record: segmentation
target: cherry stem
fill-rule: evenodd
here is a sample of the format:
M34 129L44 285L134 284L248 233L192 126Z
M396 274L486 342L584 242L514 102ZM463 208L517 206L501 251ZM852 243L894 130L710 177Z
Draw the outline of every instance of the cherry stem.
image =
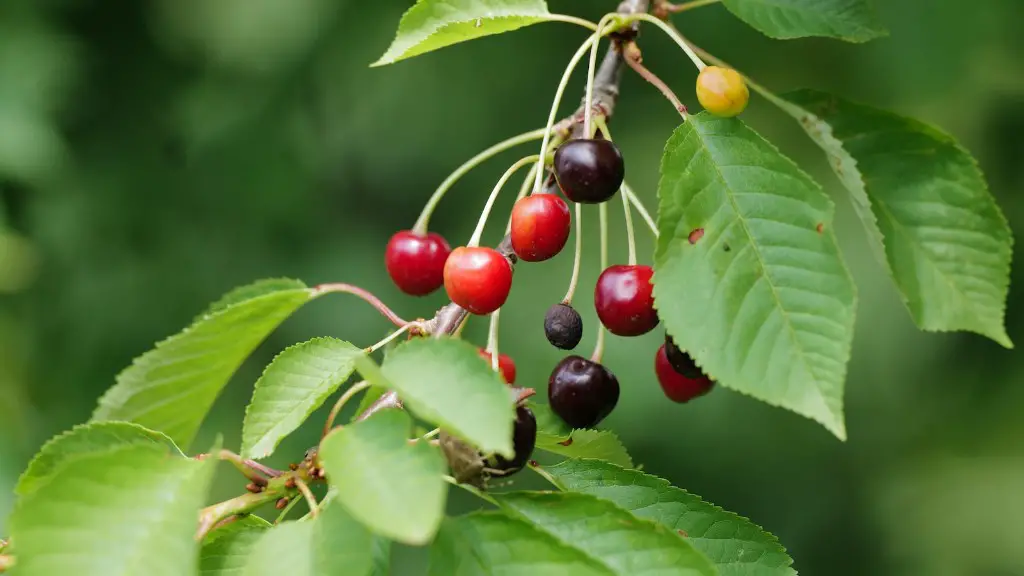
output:
M548 14L544 16L544 20L551 21L557 21L575 24L594 31L598 30L598 25L588 20L570 15L556 14Z
M559 107L567 85L573 71L586 52L598 39L598 34L590 35L569 61L557 88L555 93L541 145L541 154L538 159L538 168L536 172L533 189L537 191L541 190L544 162L550 139Z
M608 22L616 18L618 14L610 13L604 16L598 23L593 36L593 40L590 45L590 51L586 89L584 100L584 126L583 133L585 138L591 138L593 134L592 129L593 88L597 59L598 49L602 35L602 31ZM537 187L539 190L539 183Z
M576 202L575 207L576 233L575 231L575 249L572 273L569 286L565 296L562 300L562 304L571 305L578 282L581 265L582 241L582 205Z
M628 265L635 266L637 261L634 228L628 199L623 191L621 191L622 186L620 184L620 194L623 203L624 215L627 233L628 259ZM609 141L612 141L612 137L605 121L603 118L597 118L598 127Z
M639 212L643 220L644 220L656 239L659 237L659 231L655 222L645 207L636 195L632 188L627 183L623 182L621 189L621 191L633 205L635 209Z
M252 460L244 459L239 455L228 450L222 449L216 455L219 460L230 462L245 477L258 486L263 487L267 485L268 477L271 478L281 475L282 472L266 467ZM196 459L203 459L204 455L198 455Z
M300 500L296 498L292 498L288 503L275 519L274 524L279 524L299 501Z
M315 497L312 493L307 483L301 478L296 477L295 480L296 487L303 496L306 501L309 508L309 515L316 519L318 513L319 506Z
M371 354L375 352L414 327L415 327L422 332L422 323L416 322L411 322L400 328L365 350L366 354Z
M516 202L529 195L536 171L539 167L536 165L532 165L521 185L518 193L516 197ZM552 139L548 147L547 154L552 154L559 144L564 141L564 137L556 129L556 133ZM510 233L512 222L510 214L505 232L507 236Z
M691 0L691 1L678 4L674 4L666 2L660 4L659 8L669 13L677 13L718 3L722 0Z
M317 286L313 288L313 297L317 297L326 293L346 293L354 295L362 299L368 303L395 325L400 328L408 326L410 323L404 320L390 309L383 302L370 292L356 286L344 283L325 283Z
M533 155L521 159L508 168L497 182L488 199L478 221L477 225L467 246L470 247L475 247L479 245L483 230L492 208L498 194L511 177L520 169L535 162L539 156Z
M630 53L626 53L624 60L634 71L648 82L657 88L669 101L685 121L688 116L686 107L670 87L655 74L643 65L640 61L639 51L635 50Z
M329 414L322 433L322 438L327 436L333 428L333 424L340 412L349 400L359 393L371 386L369 382L364 380L353 385L336 401Z
M413 228L414 232L423 235L427 232L430 217L445 194L459 179L475 167L499 153L517 146L545 137L551 128L538 129L515 136L493 145L471 158L449 175L439 186L431 196L424 207Z
M600 231L600 239L601 247L600 252L602 273L608 266L608 216L607 203L601 203L599 207ZM600 363L603 355L605 344L605 327L598 321L598 326L597 341L591 359L594 363Z
M428 440L438 436L440 432L440 428L436 428L428 432L421 437L420 440Z
M490 315L490 322L488 334L488 342L485 350L490 354L491 360L491 367L496 373L499 369L499 352L498 348L499 330L500 308Z
M639 20L654 24L663 30L686 54L698 69L702 70L707 66L688 44L676 29L662 20L648 13L636 13L628 16L621 17L620 22L627 23Z

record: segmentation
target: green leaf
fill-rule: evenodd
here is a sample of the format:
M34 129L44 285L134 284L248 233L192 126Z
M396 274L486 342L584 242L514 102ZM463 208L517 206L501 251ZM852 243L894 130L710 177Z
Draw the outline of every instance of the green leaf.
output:
M512 437L515 416L514 401L508 387L497 373L480 360L476 347L458 339L448 338L417 338L398 346L387 356L381 369L383 382L376 382L373 376L364 372L363 364L358 365L365 378L380 385L396 390L405 405L422 418L475 446L485 453L497 452L507 457L513 456Z
M865 42L889 34L878 18L869 0L722 0L726 7L741 20L770 37L778 39L789 39L813 36L831 37L851 42Z
M237 521L215 530L208 535L200 552L200 567L199 572L201 576L241 576L256 544L273 525L262 519L254 520L255 516L249 516Z
M551 16L544 0L419 0L402 16L396 37L384 55L370 66L381 66L465 41L518 29L525 26L549 20Z
M168 453L184 456L167 436L132 423L111 421L79 425L49 440L39 451L22 474L15 488L15 493L22 497L28 496L52 477L61 465L67 461L87 454L106 451L115 448L138 445L163 447Z
M315 576L335 574L350 576L368 576L373 573L377 538L329 497L316 518L308 517L299 521L285 522L261 533L257 539L249 544L244 568L236 573L240 576L278 576L284 574L291 576ZM216 576L226 576L236 572L220 572Z
M656 523L638 518L609 502L586 494L539 492L532 493L521 492L493 495L501 508L532 523L564 544L579 550L607 568L611 573L626 576L660 575L697 576L717 575L718 571L706 557L678 534Z
M846 437L842 409L843 388L853 331L856 290L840 255L831 227L834 206L817 184L781 153L738 119L720 119L704 113L692 116L669 138L662 161L659 191L659 237L655 263L655 302L661 319L677 344L692 355L705 372L725 386L815 419L841 439Z
M240 365L273 329L302 305L316 296L315 292L297 283L293 287L274 291L256 290L257 296L241 300L230 295L221 300L231 302L214 313L206 315L181 332L157 344L155 348L138 358L117 377L117 382L101 398L91 420L122 420L134 422L166 434L180 446L188 447L217 396ZM244 287L235 291L243 294Z
M438 448L426 442L408 443L412 423L408 415L399 410L383 410L362 421L337 429L327 436L320 446L319 457L328 475L328 480L336 493L334 501L342 506L354 517L378 534L404 543L417 545L426 543L433 537L442 519L448 489L442 477L445 470L445 462Z
M813 90L804 90L770 99L794 117L826 153L835 172L851 195L854 207L869 232L871 245L890 271L916 324L924 330L939 331L965 330L984 335L1008 348L1013 347L1004 327L1013 239L1008 223L990 193L975 160L950 135L918 121Z
M243 428L241 453L245 458L264 458L271 454L282 439L299 427L354 371L356 358L365 352L347 342L331 338L317 338L286 349L271 362L255 385L252 400L247 408Z
M609 463L590 460L568 460L545 469L565 490L587 494L609 501L639 517L655 521L674 531L683 531L690 542L716 564L722 576L793 576L797 573L791 568L792 560L774 536L748 520L704 501L699 497L673 486L666 480L634 470L627 470Z
M526 403L533 413L537 422L538 434L538 440L543 436L550 441L563 441L569 438L572 434L572 428L553 412L549 405L545 403L535 402L531 400Z
M459 517L446 519L431 549L429 576L488 576L497 575L562 576L611 576L615 573L604 567L581 551L564 544L522 520L494 512L479 512Z
M619 439L613 432L605 430L574 430L570 438L559 440L546 435L542 437L539 431L535 448L570 458L590 458L607 461L628 468L633 468L632 459Z
M261 296L278 292L292 290L301 290L306 288L304 283L297 280L285 278L262 279L248 285L235 288L210 305L196 320L208 315L212 315L235 304Z
M17 573L21 576L51 576L59 574L74 574L78 576L176 576L194 573L198 549L195 539L198 512L205 500L215 461L201 462L184 458L170 457L162 446L130 445L85 455L67 461L57 469L50 480L20 502L11 519L12 540L17 543L18 558Z

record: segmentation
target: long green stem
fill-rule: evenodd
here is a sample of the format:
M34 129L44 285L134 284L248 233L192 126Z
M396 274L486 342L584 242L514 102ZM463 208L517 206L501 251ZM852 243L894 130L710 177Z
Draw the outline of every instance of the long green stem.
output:
M659 230L654 220L645 207L628 184L624 182L621 189L622 192L629 200L640 214L653 234L656 239L659 235Z
M571 305L578 282L579 275L581 264L582 242L582 205L576 202L575 207L576 233L575 231L575 249L572 273L570 283L565 296L562 300L562 304Z
M624 191L621 191L620 185L620 195L623 203L624 215L627 233L628 259L628 265L636 265L637 258L636 255L636 247L634 230L629 201ZM609 141L613 140L604 118L598 118L598 127Z
M510 178L520 169L537 161L539 155L533 155L521 159L508 168L499 180L492 191L482 212L472 236L467 246L472 247L478 246L488 217L498 194Z
M603 272L608 266L608 225L607 202L599 204L600 234L600 239L601 271ZM605 345L606 331L602 323L598 322L598 328L597 341L591 359L593 362L600 363L602 358Z
M644 13L638 13L619 18L619 21L625 23L640 20L654 24L663 30L687 55L699 70L702 70L707 66L682 37L675 28L658 18L650 14Z
M322 437L326 437L331 430L335 420L340 412L349 400L357 394L370 387L370 383L364 380L351 386L338 400L332 408L327 419L323 430Z
M399 328L367 349L366 350L366 354L371 354L388 344L409 330L417 324L413 322Z
M616 17L616 13L610 13L605 15L599 22L595 30L593 40L590 47L590 51L586 89L585 94L584 117L584 129L583 133L585 138L592 138L592 133L591 126L592 122L593 92L593 88L598 50L603 29L609 21Z
M427 232L430 217L445 194L459 179L475 167L501 152L522 144L546 137L547 133L551 130L550 126L546 129L538 129L515 136L493 145L471 158L449 175L439 186L428 200L414 226L412 230L422 235Z
M486 351L490 354L492 371L493 369L496 373L499 369L499 351L498 346L499 330L500 308L491 314Z
M541 188L544 162L551 134L562 98L569 80L573 71L592 44L599 40L596 34L590 36L579 48L569 61L557 88L555 94L544 133L541 146L541 154L538 160L538 168L535 174L534 191L539 191Z
M544 16L544 20L565 22L579 25L593 31L597 31L599 26L588 20L569 15L557 14L549 14Z
M273 523L276 525L280 523L300 500L297 498L292 498L285 507L281 511Z

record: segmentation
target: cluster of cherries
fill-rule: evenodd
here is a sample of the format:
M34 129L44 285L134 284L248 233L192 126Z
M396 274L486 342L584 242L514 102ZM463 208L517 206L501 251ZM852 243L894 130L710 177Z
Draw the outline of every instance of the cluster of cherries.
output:
M473 314L486 315L498 310L506 301L512 285L512 263L496 249L475 246L452 248L440 234L400 231L391 238L386 251L386 267L393 281L405 293L417 296L429 294L443 285L450 300ZM618 379L603 364L572 354L557 364L549 379L548 397L552 410L573 428L593 428L615 408L620 394ZM625 169L621 152L611 141L599 137L573 139L559 146L554 155L553 170L558 186L567 199L576 203L599 204L610 200L623 184ZM651 266L641 265L613 265L601 272L595 288L595 308L601 324L614 335L629 337L649 333L660 323L654 305ZM556 256L566 245L572 224L568 204L556 194L537 192L518 200L512 209L510 238L515 257L526 262L542 262ZM667 334L655 357L655 373L666 397L683 404L710 391L714 383ZM698 76L696 93L701 104L712 114L725 117L738 115L746 106L749 96L745 83L736 71L708 65ZM582 317L567 301L553 305L545 314L544 331L549 342L560 349L573 350L582 338ZM491 462L497 471L513 472L524 467L534 448L537 423L529 407L519 406L514 434L515 456L511 461L499 457ZM506 383L515 383L516 364L506 354L499 354L498 367ZM480 355L491 363L491 353L481 348Z

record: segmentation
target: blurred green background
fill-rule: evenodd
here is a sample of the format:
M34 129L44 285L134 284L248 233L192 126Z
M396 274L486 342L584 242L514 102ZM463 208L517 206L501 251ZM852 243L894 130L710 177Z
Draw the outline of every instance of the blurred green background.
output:
M10 489L27 461L46 438L88 418L97 398L131 359L184 326L207 303L234 286L269 276L352 282L373 290L405 317L430 316L444 297L406 298L390 285L381 260L390 233L411 226L432 188L466 158L495 141L543 125L563 65L586 32L565 24L545 24L376 69L366 66L384 51L409 0L151 0L131 2L7 0L0 5L0 536L12 504ZM917 332L882 269L872 258L848 200L818 151L789 119L756 97L744 118L814 174L835 198L840 212L835 225L859 288L859 317L846 394L849 441L843 444L809 421L723 389L685 407L663 399L651 368L661 334L610 340L606 360L625 388L618 409L607 421L646 469L756 521L781 537L803 575L1024 576L1024 393L1021 357L977 336ZM675 22L697 43L779 91L802 86L822 88L941 124L976 154L1013 228L1024 222L1024 61L1024 6L1018 1L888 0L877 4L892 36L860 47L827 40L770 41L715 6L680 15ZM236 376L217 404L196 446L223 432L228 446L237 447L241 417L253 383L274 352L315 335L333 335L367 346L388 330L377 314L357 300L336 295L303 309L278 330ZM542 338L542 312L564 293L571 261L568 251L548 264L521 266L502 326L502 348L518 361L520 384L541 387L561 354ZM653 210L660 149L679 118L652 87L627 74L613 127L627 160L627 177ZM442 204L431 225L458 245L468 239L486 194L515 152L472 172ZM692 105L695 71L675 46L651 27L641 39L647 64ZM590 328L596 324L588 292L598 273L594 226L587 233L580 307ZM319 417L283 445L277 465L298 457L317 438ZM1019 261L1008 310L1008 331L1019 342L1024 339ZM551 0L553 10L596 18L615 1ZM423 573L423 551L396 551L394 574ZM514 192L507 193L486 233L487 242L498 239ZM613 209L613 260L625 260L621 215ZM239 480L225 473L216 491L225 496L240 489ZM564 109L575 107L583 79L577 73ZM483 343L485 322L475 322L466 336ZM639 227L641 255L652 252L651 235Z

